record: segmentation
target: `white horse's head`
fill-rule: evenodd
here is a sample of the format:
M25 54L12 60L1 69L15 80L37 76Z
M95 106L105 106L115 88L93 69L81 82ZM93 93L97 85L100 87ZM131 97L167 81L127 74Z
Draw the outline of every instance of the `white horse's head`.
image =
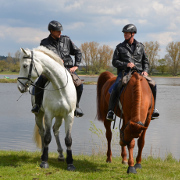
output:
M43 70L42 66L34 55L34 51L32 51L28 49L24 50L26 49L21 48L20 63L20 71L19 73L17 85L20 92L23 93L27 91L28 91L29 87L34 80L39 76L37 75L41 75Z

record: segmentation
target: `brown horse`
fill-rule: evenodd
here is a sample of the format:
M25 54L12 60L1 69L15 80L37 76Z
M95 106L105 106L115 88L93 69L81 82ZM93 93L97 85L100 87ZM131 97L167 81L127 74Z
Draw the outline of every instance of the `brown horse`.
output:
M137 173L136 170L137 168L141 168L141 158L142 152L145 142L145 134L149 124L151 120L151 116L153 112L154 106L154 99L149 85L147 81L144 77L140 75L136 72L133 72L131 78L122 92L120 97L120 101L122 106L122 114L118 105L115 109L116 115L120 117L122 115L123 122L122 126L120 130L120 139L122 162L123 164L127 164L127 161L129 166L127 172L128 173ZM108 146L107 154L107 158L106 162L111 162L112 160L111 141L112 137L111 126L111 121L106 120L106 116L108 111L109 97L110 99L109 89L115 81L116 77L110 72L106 71L106 72L101 73L98 79L97 86L97 119L103 121L106 129L106 135ZM134 138L138 138L138 154L136 158L136 165L134 166L133 154L133 150L135 145L135 141ZM127 159L126 144L129 152L129 161Z

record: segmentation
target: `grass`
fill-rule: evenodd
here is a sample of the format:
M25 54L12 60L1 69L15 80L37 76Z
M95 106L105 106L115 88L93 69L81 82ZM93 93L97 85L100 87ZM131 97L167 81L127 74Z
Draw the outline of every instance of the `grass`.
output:
M0 83L17 83L17 79L0 79Z
M29 180L60 179L67 180L95 179L143 179L141 180L147 179L164 180L176 179L180 179L180 162L174 159L170 153L165 160L158 158L148 157L142 160L142 169L137 170L138 174L126 174L127 166L121 164L121 157L113 157L112 163L105 163L106 157L103 155L90 155L92 156L84 155L78 155L74 156L74 164L76 168L76 171L70 172L66 170L67 167L65 162L58 162L57 158L59 154L55 153L49 153L49 163L50 167L47 169L43 169L39 168L41 152L14 151L0 151L0 179L17 180L25 179Z

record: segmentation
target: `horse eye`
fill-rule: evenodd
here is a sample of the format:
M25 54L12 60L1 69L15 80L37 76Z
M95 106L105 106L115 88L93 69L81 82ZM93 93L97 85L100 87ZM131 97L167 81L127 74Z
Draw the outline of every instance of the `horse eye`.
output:
M26 64L22 66L25 68L28 66Z

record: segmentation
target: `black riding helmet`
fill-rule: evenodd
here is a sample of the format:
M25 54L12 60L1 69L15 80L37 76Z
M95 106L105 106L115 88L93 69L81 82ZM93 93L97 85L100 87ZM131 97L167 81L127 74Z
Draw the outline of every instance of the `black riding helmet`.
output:
M63 28L61 24L62 23L60 23L57 21L54 20L50 22L48 26L48 30L51 31L51 30L56 31L62 31L63 29Z
M122 31L123 32L137 33L137 29L135 25L131 24L127 24L126 27L125 25Z

